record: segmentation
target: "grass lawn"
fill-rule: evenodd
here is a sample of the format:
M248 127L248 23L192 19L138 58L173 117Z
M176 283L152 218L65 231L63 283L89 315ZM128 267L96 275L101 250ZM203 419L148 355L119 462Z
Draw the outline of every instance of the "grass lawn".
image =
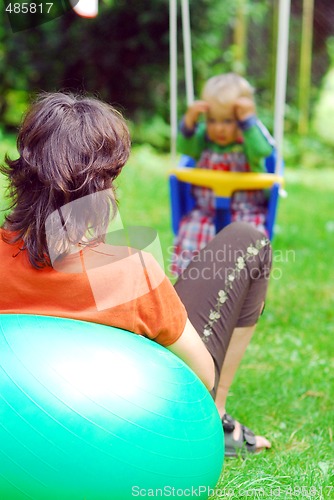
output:
M285 500L291 498L334 498L334 403L334 271L333 258L334 236L334 170L294 170L287 168L286 177L287 197L280 200L275 237L273 241L274 264L265 313L259 323L256 334L241 365L228 400L228 411L255 431L262 433L272 440L273 450L245 459L232 459L226 460L215 498L281 498ZM125 223L150 225L158 230L166 261L172 244L168 196L167 171L170 165L167 158L155 156L148 148L135 151L119 180L120 211Z
M259 323L256 334L244 358L228 399L228 412L254 430L266 436L272 441L273 447L271 451L244 459L226 459L217 492L212 498L229 498L334 499L334 316L334 271L333 258L334 236L334 170L287 169L286 174L288 197L280 200L275 237L273 241L274 264L265 313ZM119 179L120 214L125 225L147 225L158 231L165 258L165 266L168 273L168 256L172 246L168 195L167 172L170 165L168 157L156 155L148 146L135 149L127 166ZM1 154L5 148L14 150L13 142L3 143L0 148ZM5 202L0 199L0 207Z

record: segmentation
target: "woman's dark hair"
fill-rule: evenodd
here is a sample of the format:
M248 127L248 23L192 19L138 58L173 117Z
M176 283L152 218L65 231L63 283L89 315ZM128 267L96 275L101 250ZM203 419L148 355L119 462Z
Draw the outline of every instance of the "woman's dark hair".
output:
M6 156L5 161L6 165L0 167L0 171L8 177L12 211L6 218L4 225L3 240L12 244L22 240L22 249L27 250L30 263L36 268L44 267L51 264L50 255L50 244L59 245L60 232L67 235L67 244L61 243L61 249L52 249L57 253L66 253L69 244L79 243L89 225L90 241L98 242L102 241L108 222L116 213L116 203L114 193L113 181L120 173L129 156L130 146L129 132L122 115L109 105L94 98L64 93L47 93L39 96L27 112L20 129L17 141L19 159L13 160ZM58 224L51 225L55 213L62 222L61 232ZM70 202L82 199L86 201L78 208L78 204ZM45 223L53 234L47 239ZM66 205L75 209L65 211L65 217L62 208Z

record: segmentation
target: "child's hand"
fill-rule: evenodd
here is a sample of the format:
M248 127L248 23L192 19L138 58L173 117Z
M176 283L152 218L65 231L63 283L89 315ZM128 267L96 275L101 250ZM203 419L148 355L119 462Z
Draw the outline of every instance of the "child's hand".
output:
M198 121L200 114L205 113L207 112L209 108L209 104L205 101L201 100L197 100L193 102L193 104L189 106L184 118L185 126L190 130L194 129Z
M235 109L234 107L236 118L237 120L242 122L243 121L256 114L256 111L255 104L253 100L247 97L240 97L235 103Z

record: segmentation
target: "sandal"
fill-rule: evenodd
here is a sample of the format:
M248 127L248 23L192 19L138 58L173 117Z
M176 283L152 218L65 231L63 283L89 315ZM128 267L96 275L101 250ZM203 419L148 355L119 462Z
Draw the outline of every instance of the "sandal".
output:
M245 457L249 453L253 454L261 451L261 449L256 448L256 439L254 433L248 428L240 424L240 434L237 440L234 438L233 434L235 427L236 421L230 415L226 414L222 417L222 423L224 432L225 444L225 457L236 457L241 456Z

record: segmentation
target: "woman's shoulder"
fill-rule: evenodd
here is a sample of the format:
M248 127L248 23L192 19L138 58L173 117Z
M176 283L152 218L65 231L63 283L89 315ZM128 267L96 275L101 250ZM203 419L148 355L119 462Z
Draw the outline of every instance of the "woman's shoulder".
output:
M0 244L3 251L7 251L9 252L13 250L13 246L19 249L22 248L23 243L20 237L19 239L17 233L8 230L2 226L1 228L0 226Z

